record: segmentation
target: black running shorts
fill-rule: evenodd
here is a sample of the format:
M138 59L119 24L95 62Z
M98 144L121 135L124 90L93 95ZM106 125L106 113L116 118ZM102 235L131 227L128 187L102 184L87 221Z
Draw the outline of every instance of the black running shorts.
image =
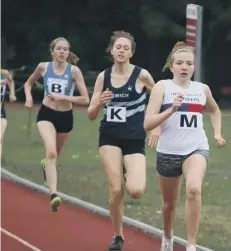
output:
M66 111L57 111L50 108L42 104L38 113L37 118L37 123L41 121L47 121L51 122L54 126L58 134L59 133L66 133L70 132L73 128L73 114L72 110Z
M6 118L6 113L4 103L3 101L1 104L1 118L7 119Z

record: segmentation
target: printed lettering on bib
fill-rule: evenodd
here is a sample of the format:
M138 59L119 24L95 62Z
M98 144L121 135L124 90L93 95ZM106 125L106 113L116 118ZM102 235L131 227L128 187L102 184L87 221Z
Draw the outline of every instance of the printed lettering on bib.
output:
M57 94L64 95L65 93L65 89L67 86L68 82L67 80L59 79L55 79L49 78L47 83L48 87L48 92L53 94Z
M178 128L181 129L192 130L196 130L200 128L201 128L202 124L201 126L200 120L198 116L198 114L194 113L180 113L178 119Z
M126 107L122 107L108 106L107 109L107 122L113 122L122 123L126 122Z

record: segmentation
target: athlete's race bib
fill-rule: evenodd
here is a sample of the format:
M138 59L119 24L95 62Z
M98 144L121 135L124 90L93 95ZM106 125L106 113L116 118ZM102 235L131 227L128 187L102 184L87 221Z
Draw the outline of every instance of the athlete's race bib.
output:
M177 123L178 129L193 130L197 130L201 128L202 126L201 119L197 113L178 113L178 119Z
M126 122L126 107L119 107L111 106L107 106L107 112L106 121L109 122L113 122L122 123Z
M54 79L50 78L47 83L48 89L48 93L52 94L61 95L65 95L65 89L67 86L68 82L67 80L59 79Z

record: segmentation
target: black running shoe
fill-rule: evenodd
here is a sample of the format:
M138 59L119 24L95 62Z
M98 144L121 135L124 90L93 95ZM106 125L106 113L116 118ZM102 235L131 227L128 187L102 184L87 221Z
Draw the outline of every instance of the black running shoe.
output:
M122 237L121 236L118 236L114 237L111 244L110 244L108 248L110 249L108 250L122 250L124 243L124 241Z

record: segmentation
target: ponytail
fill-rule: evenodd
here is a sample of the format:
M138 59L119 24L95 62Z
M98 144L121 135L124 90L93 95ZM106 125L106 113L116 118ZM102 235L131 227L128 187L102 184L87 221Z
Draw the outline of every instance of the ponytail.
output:
M67 62L74 65L78 65L77 64L79 60L79 57L77 55L70 51L69 54L68 59L67 57Z

